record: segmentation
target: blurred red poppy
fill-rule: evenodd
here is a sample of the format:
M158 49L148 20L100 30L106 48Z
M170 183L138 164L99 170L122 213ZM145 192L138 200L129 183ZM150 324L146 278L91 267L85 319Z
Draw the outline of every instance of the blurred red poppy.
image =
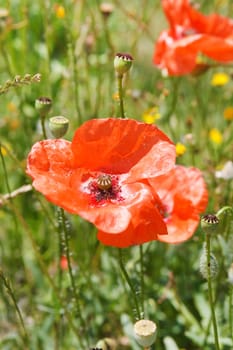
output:
M62 255L60 259L60 266L61 270L68 270L69 266L68 268L68 261L66 256Z
M150 179L149 182L161 199L162 205L160 209L162 215L167 226L168 235L158 236L158 240L169 243L179 243L187 240L193 235L199 223L199 216L206 208L208 200L208 195L205 183L200 170L193 168L186 168L182 166L176 166L169 172L154 179Z
M188 0L162 0L163 9L171 27L161 33L156 44L153 61L159 68L164 69L168 75L181 75L190 73L199 67L197 60L199 54L205 55L209 58L218 62L225 63L229 62L233 60L233 21L217 14L213 14L206 16L199 12L190 5Z
M167 227L160 212L161 203L159 198L148 183L148 179L155 178L168 172L174 167L175 159L175 147L168 137L155 126L125 119L93 119L83 124L76 132L72 142L60 139L44 140L35 144L28 157L27 166L27 172L33 179L33 187L45 195L48 200L70 212L77 214L94 224L98 230L98 238L102 243L118 247L125 247L150 241L167 234Z

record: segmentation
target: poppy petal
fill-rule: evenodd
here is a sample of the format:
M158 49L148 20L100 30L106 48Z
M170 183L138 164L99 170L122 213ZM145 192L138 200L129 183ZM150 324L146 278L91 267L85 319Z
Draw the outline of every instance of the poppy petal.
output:
M160 236L158 239L165 242L174 243L179 243L186 240L192 236L199 222L199 214L205 210L208 202L208 194L204 180L200 170L193 168L186 168L182 166L177 166L168 173L157 178L148 181L157 192L166 211L165 220L169 234L165 237Z
M156 240L160 237L167 235L167 227L162 217L158 208L160 203L155 203L153 199L145 193L143 194L145 197L141 199L142 194L137 194L138 202L136 200L129 208L131 216L131 220L130 224L125 231L118 234L109 234L109 231L106 232L99 230L98 234L98 238L103 244L122 248L127 247L133 245L137 245L154 240ZM134 185L134 190L139 190Z
M115 174L128 173L132 167L136 165L140 160L147 156L148 161L150 152L155 153L154 147L160 148L160 142L164 142L164 144L173 145L169 138L155 126L138 122L134 120L122 119L113 119L93 119L83 124L76 132L72 144L72 149L76 159L76 166L88 168L94 170L102 171L111 174ZM172 152L167 157L166 161L170 158L171 167L174 163L174 158ZM143 165L145 168L145 174L151 163L145 161ZM158 170L162 171L163 167L163 162ZM167 168L167 162L165 166Z
M233 42L232 38L233 26L233 21L225 17L216 14L212 14L207 16L203 15L190 5L188 0L180 0L176 1L168 0L163 0L162 3L164 11L170 24L170 29L162 32L156 44L153 60L158 67L166 70L169 75L179 75L191 73L195 68L197 64L197 57L200 53L216 61L226 63L233 60Z

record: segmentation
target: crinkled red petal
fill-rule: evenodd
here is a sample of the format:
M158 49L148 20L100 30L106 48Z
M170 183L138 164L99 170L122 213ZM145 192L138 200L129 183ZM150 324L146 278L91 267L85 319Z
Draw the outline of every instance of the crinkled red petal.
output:
M233 41L232 37L233 27L233 21L225 17L214 14L207 16L203 15L192 7L187 0L180 0L176 1L170 0L163 0L162 2L165 13L170 23L170 29L162 32L156 44L153 60L158 67L166 70L169 75L181 75L190 73L195 69L197 56L200 52L210 58L219 62L226 63L233 60ZM194 34L186 35L189 31Z
M167 211L165 220L168 231L167 237L159 237L159 240L172 243L180 243L190 238L194 233L199 221L199 214L203 212L206 209L208 201L208 194L203 177L199 169L193 168L186 168L182 166L177 166L167 174L149 181L152 186L159 195L164 207Z
M154 174L166 172L168 167L174 166L174 148L173 144L166 135L155 126L138 122L134 120L122 119L109 119L93 119L83 124L76 132L72 144L72 149L76 159L76 166L104 172L111 174L117 174L128 173L134 167L136 167L137 177L140 170L143 177L152 172L151 167L151 161L155 154L162 155L160 165L156 157L156 163L154 169ZM164 153L167 154L165 159Z

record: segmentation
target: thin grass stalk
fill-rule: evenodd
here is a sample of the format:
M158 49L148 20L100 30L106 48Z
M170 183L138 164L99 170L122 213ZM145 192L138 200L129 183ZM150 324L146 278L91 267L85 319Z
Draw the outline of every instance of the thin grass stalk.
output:
M15 294L11 285L10 281L6 277L3 272L4 271L0 270L0 277L7 291L7 292L11 299L15 309L19 320L22 331L20 331L23 342L25 345L26 346L27 346L29 341L29 337L25 326L22 314L16 300Z

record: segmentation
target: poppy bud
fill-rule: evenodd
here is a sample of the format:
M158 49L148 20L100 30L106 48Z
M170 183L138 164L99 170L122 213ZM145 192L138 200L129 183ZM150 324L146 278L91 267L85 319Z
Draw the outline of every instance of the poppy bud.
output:
M96 348L93 349L100 350L116 350L116 341L113 339L109 338L105 338L103 339L98 341L97 345L96 343Z
M216 232L219 222L219 220L217 216L213 214L206 214L208 215L204 215L201 219L201 226L206 235L210 235Z
M41 97L37 99L36 99L35 103L35 107L38 111L41 117L45 117L47 115L51 108L52 104L52 100L50 98L46 97Z
M126 53L117 53L114 59L114 67L116 72L119 76L123 76L130 68L132 65L132 63L133 59L131 55Z
M105 19L109 19L108 18L112 13L114 9L114 8L113 4L105 2L104 2L100 4L100 10L102 14Z
M218 272L218 263L216 257L211 252L210 257L210 266L208 266L207 255L206 246L204 246L204 248L200 258L200 265L199 263L200 272L204 279L207 279L208 277L208 269L210 269L210 278L213 279L217 276Z
M66 133L68 129L69 125L69 120L66 118L62 116L55 116L49 119L49 128L51 132L55 138L59 138L63 137Z
M0 11L0 32L4 30L7 24L7 22L9 18L9 11L5 8L1 8Z
M232 263L228 271L228 280L231 285L233 285L233 263Z
M147 348L151 346L155 341L156 337L156 330L157 328L155 323L149 320L145 320L144 319L137 321L134 325L134 330L135 338L139 345L140 345Z

